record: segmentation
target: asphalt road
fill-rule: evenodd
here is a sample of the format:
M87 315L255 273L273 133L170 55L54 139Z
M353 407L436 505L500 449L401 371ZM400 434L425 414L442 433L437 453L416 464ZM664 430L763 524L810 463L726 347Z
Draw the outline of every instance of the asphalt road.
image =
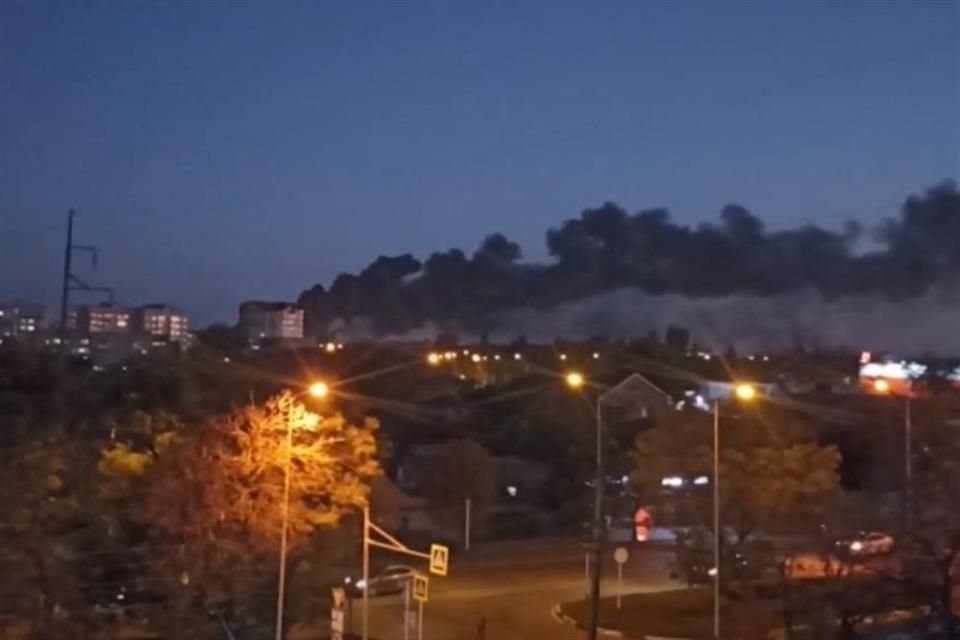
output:
M555 603L586 597L585 550L579 542L551 540L480 550L473 554L463 554L451 560L450 576L444 577L431 576L429 600L424 607L424 640L479 640L479 620L485 619L485 640L571 640L585 637L583 632L557 622L550 613ZM669 588L676 585L669 579L670 552L653 547L630 547L630 557L624 568L623 593ZM404 636L402 622L403 596L371 598L370 619L370 637L379 640L402 640ZM609 548L604 566L603 595L614 595L617 587L616 568ZM360 604L357 600L353 610L353 630L360 632Z

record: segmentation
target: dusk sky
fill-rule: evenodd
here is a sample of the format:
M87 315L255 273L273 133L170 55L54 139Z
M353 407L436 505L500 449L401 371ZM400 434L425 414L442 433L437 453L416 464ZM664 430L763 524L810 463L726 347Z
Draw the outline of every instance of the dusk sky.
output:
M411 252L420 257L455 246L472 251L487 233L499 231L521 244L528 260L545 260L544 232L587 207L613 200L630 211L662 205L687 224L714 218L726 202L743 204L775 228L815 222L835 228L851 217L870 223L895 214L905 196L960 174L960 2L949 2L458 2L51 2L7 0L0 5L0 300L57 301L66 210L79 210L77 241L102 248L101 268L88 280L116 288L120 303L164 301L191 311L197 324L234 318L237 304L248 298L293 299L306 287L361 268L379 255Z

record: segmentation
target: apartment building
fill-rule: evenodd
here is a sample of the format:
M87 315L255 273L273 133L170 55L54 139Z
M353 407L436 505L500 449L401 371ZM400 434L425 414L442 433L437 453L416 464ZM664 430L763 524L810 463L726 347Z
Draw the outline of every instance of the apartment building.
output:
M151 304L138 307L135 311L134 318L137 331L156 340L163 340L169 342L182 342L189 337L189 320L186 314L180 310L165 304Z
M303 338L303 322L304 314L302 309L291 303L281 302L248 301L241 304L239 308L239 326L244 336L251 342L259 342L263 340L298 340Z
M44 305L19 302L0 303L0 338L11 337L29 338L37 334L47 327L47 310Z

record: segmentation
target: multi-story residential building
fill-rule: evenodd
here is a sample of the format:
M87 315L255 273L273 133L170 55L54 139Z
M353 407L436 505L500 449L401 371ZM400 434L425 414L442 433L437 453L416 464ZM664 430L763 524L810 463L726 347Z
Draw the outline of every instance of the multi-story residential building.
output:
M246 301L239 306L239 326L244 336L249 340L255 342L274 339L285 340L298 340L303 338L303 310L292 303L280 302Z
M19 302L12 303L0 303L0 337L32 337L46 328L46 307L42 305Z
M104 334L131 334L134 330L132 309L105 304L97 306L82 306L77 308L77 317L76 330L79 335L87 337Z
M136 330L155 339L171 342L181 342L187 339L189 335L189 320L185 313L180 310L164 304L151 304L138 307L135 312L135 326Z
M163 348L169 345L186 345L189 340L189 320L182 311L168 305L154 304L131 308L104 304L96 306L78 306L67 313L67 333L72 353L90 358L101 364L120 362L132 356L145 353L154 348Z
M133 355L146 353L152 349L170 346L189 347L190 340L188 316L181 310L165 304L152 304L134 308L106 304L96 305L79 305L67 310L65 333L69 352L78 356L87 357L100 364L119 362ZM6 303L0 302L0 343L5 338L15 338L19 341L27 341L37 347L60 348L59 323L48 318L47 308L43 305L18 302Z

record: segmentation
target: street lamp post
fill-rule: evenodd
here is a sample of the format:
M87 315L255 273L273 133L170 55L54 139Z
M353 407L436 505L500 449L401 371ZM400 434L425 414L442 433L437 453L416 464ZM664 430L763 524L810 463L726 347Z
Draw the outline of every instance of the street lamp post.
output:
M904 485L904 500L905 506L904 515L905 531L909 531L912 525L912 417L912 397L908 395L905 402L904 445L905 452L904 469L905 478Z
M281 525L280 556L278 574L278 593L275 632L275 640L283 640L283 624L285 596L285 588L286 560L288 544L288 528L293 438L294 420L288 411L286 419L286 436L283 497L281 507L282 518ZM326 398L329 389L325 382L315 382L309 386L307 391L310 396L319 399Z
M600 395L597 400L596 409L596 468L593 522L594 552L591 580L591 594L590 619L588 635L589 640L596 640L599 621L599 603L602 562L603 532L603 515L605 480L605 473L602 436L603 430L603 419L602 408L604 395Z
M587 634L588 640L596 640L599 622L599 602L601 586L602 562L604 535L604 498L606 481L605 466L603 451L603 437L604 425L603 406L610 393L628 381L633 376L629 377L616 386L597 396L595 422L596 471L595 475L593 523L592 529L593 543L593 556L590 568L590 604ZM566 385L574 390L581 390L586 383L584 376L578 372L569 372L565 377Z
M912 392L907 390L904 400L904 423L903 427L904 439L904 476L903 499L903 526L905 531L909 531L912 518L912 478L913 474L912 463ZM874 392L880 395L888 395L893 392L890 384L885 378L878 378L873 381Z
M720 547L721 541L720 522L720 402L718 398L714 401L713 422L713 531L714 535L713 546L714 566L713 585L713 638L720 638L720 580L721 568ZM738 384L734 390L735 395L740 401L752 401L756 396L756 388L749 384Z
M713 638L720 638L720 600L719 596L720 564L720 508L719 503L720 499L719 482L719 437L720 415L720 403L718 398L714 403L713 438L713 528L714 532L713 551L714 560L713 593Z
M282 503L282 517L280 551L280 556L278 576L278 593L276 621L276 640L282 640L283 632L283 622L285 591L285 581L287 546L289 511L289 502L292 449L292 435L293 429L292 420L288 419L286 433L286 456L284 478L284 489Z

